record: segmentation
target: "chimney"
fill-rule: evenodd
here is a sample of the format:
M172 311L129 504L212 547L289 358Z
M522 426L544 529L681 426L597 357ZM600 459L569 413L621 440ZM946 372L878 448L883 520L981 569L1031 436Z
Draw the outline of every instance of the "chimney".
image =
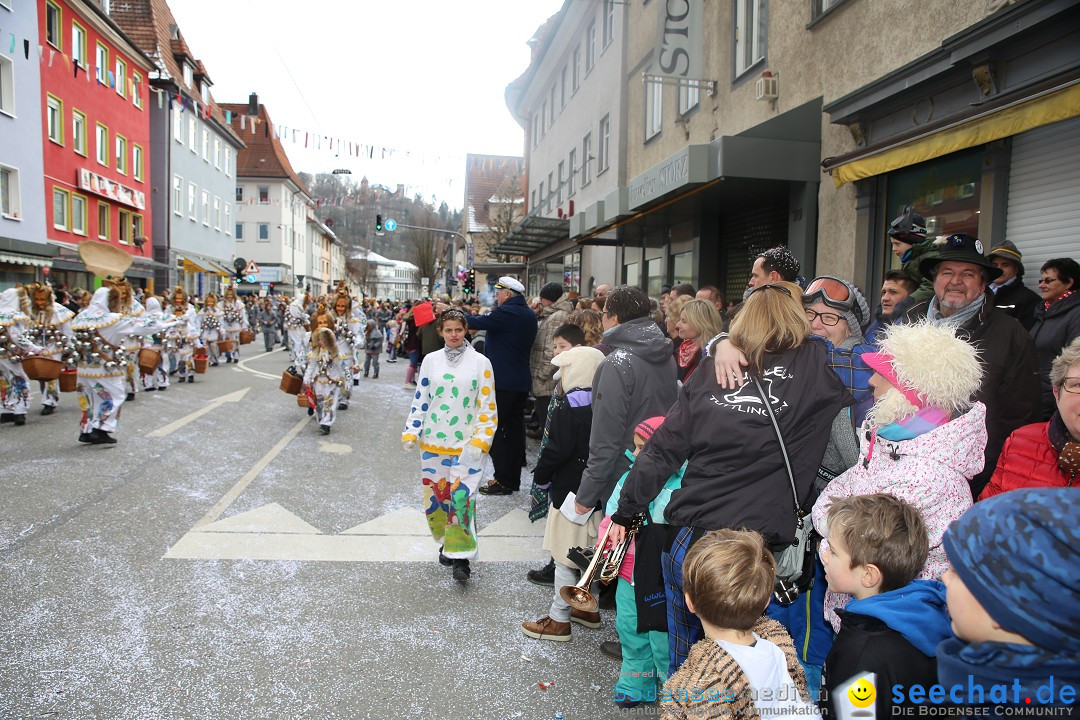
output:
M259 106L257 93L252 92L249 96L248 114L254 116L258 115L258 106Z

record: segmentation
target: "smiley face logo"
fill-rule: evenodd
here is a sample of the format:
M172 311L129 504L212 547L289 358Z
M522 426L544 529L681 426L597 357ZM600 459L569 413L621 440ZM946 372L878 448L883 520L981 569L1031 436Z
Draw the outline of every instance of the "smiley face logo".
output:
M857 708L866 709L874 702L876 695L876 689L872 682L865 678L860 678L849 686L847 693L849 701Z

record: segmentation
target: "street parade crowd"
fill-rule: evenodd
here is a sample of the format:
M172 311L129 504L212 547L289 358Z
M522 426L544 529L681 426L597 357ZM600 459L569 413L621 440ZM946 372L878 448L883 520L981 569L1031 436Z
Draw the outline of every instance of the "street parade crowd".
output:
M622 709L659 700L662 718L842 716L873 706L879 718L914 713L940 690L936 705L1071 708L1080 688L1080 265L1070 257L1043 263L1036 293L1024 287L1022 253L1009 241L989 249L970 235L928 236L923 218L910 210L892 223L888 239L902 268L886 272L876 308L855 284L837 276L802 278L798 260L783 246L759 254L744 296L729 303L717 287L668 286L654 299L636 287L601 285L585 298L549 282L531 299L518 279L504 276L495 284L493 309L444 297L398 303L353 298L344 284L323 296L238 298L233 287L193 302L181 288L140 302L121 276L65 305L45 283L0 293L0 388L4 423L26 423L37 357L59 362L59 376L40 380L42 415L49 415L69 377L83 410L79 442L114 444L121 407L137 394L191 381L208 366L239 361L240 348L262 334L266 352L284 344L290 356L282 384L328 433L362 377L378 378L380 362L407 361L406 387L413 396L401 436L405 451L419 450L421 503L442 564L467 585L477 553L477 495L503 496L521 492L528 436L540 441L527 501L530 520L544 523L549 564L527 572L528 581L552 587L550 606L521 624L522 634L539 641L569 642L577 626L597 630L612 607L617 636L600 648L621 663L612 700Z

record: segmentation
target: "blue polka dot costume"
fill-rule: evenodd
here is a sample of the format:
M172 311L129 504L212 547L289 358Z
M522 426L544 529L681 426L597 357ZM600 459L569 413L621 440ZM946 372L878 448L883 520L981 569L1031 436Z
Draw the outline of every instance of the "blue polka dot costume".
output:
M466 343L464 352L452 360L446 349L427 355L421 366L411 409L402 436L403 443L417 443L421 451L421 476L424 509L432 536L444 545L443 554L451 559L470 559L476 555L475 508L477 488L492 475L488 454L497 423L493 374L489 360Z

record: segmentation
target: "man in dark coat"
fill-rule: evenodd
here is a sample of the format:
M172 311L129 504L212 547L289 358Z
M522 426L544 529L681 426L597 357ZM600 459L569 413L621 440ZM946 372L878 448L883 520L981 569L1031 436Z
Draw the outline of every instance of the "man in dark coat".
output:
M1011 241L1004 241L992 248L988 256L989 261L1003 273L987 287L993 293L994 299L993 304L1012 317L1018 320L1026 330L1031 330L1036 309L1041 301L1039 295L1024 285L1023 281L1024 267L1021 253Z
M508 495L520 489L521 471L525 464L525 431L524 410L531 385L530 354L538 328L536 314L528 307L523 296L524 286L514 278L502 277L495 286L497 306L489 315L470 317L469 330L486 330L485 353L492 365L496 395L498 427L489 453L494 467L494 480L478 489L482 495Z
M1037 421L1041 418L1038 358L1032 340L1021 324L993 306L993 297L987 293L987 285L1002 274L984 255L981 240L965 234L953 234L939 240L940 249L937 254L923 259L920 269L924 276L933 278L934 298L914 305L904 316L904 323L927 319L937 324L954 325L978 350L983 369L982 383L974 398L987 406L987 438L984 469L970 481L973 497L977 498L993 472L1005 440L1017 428Z

